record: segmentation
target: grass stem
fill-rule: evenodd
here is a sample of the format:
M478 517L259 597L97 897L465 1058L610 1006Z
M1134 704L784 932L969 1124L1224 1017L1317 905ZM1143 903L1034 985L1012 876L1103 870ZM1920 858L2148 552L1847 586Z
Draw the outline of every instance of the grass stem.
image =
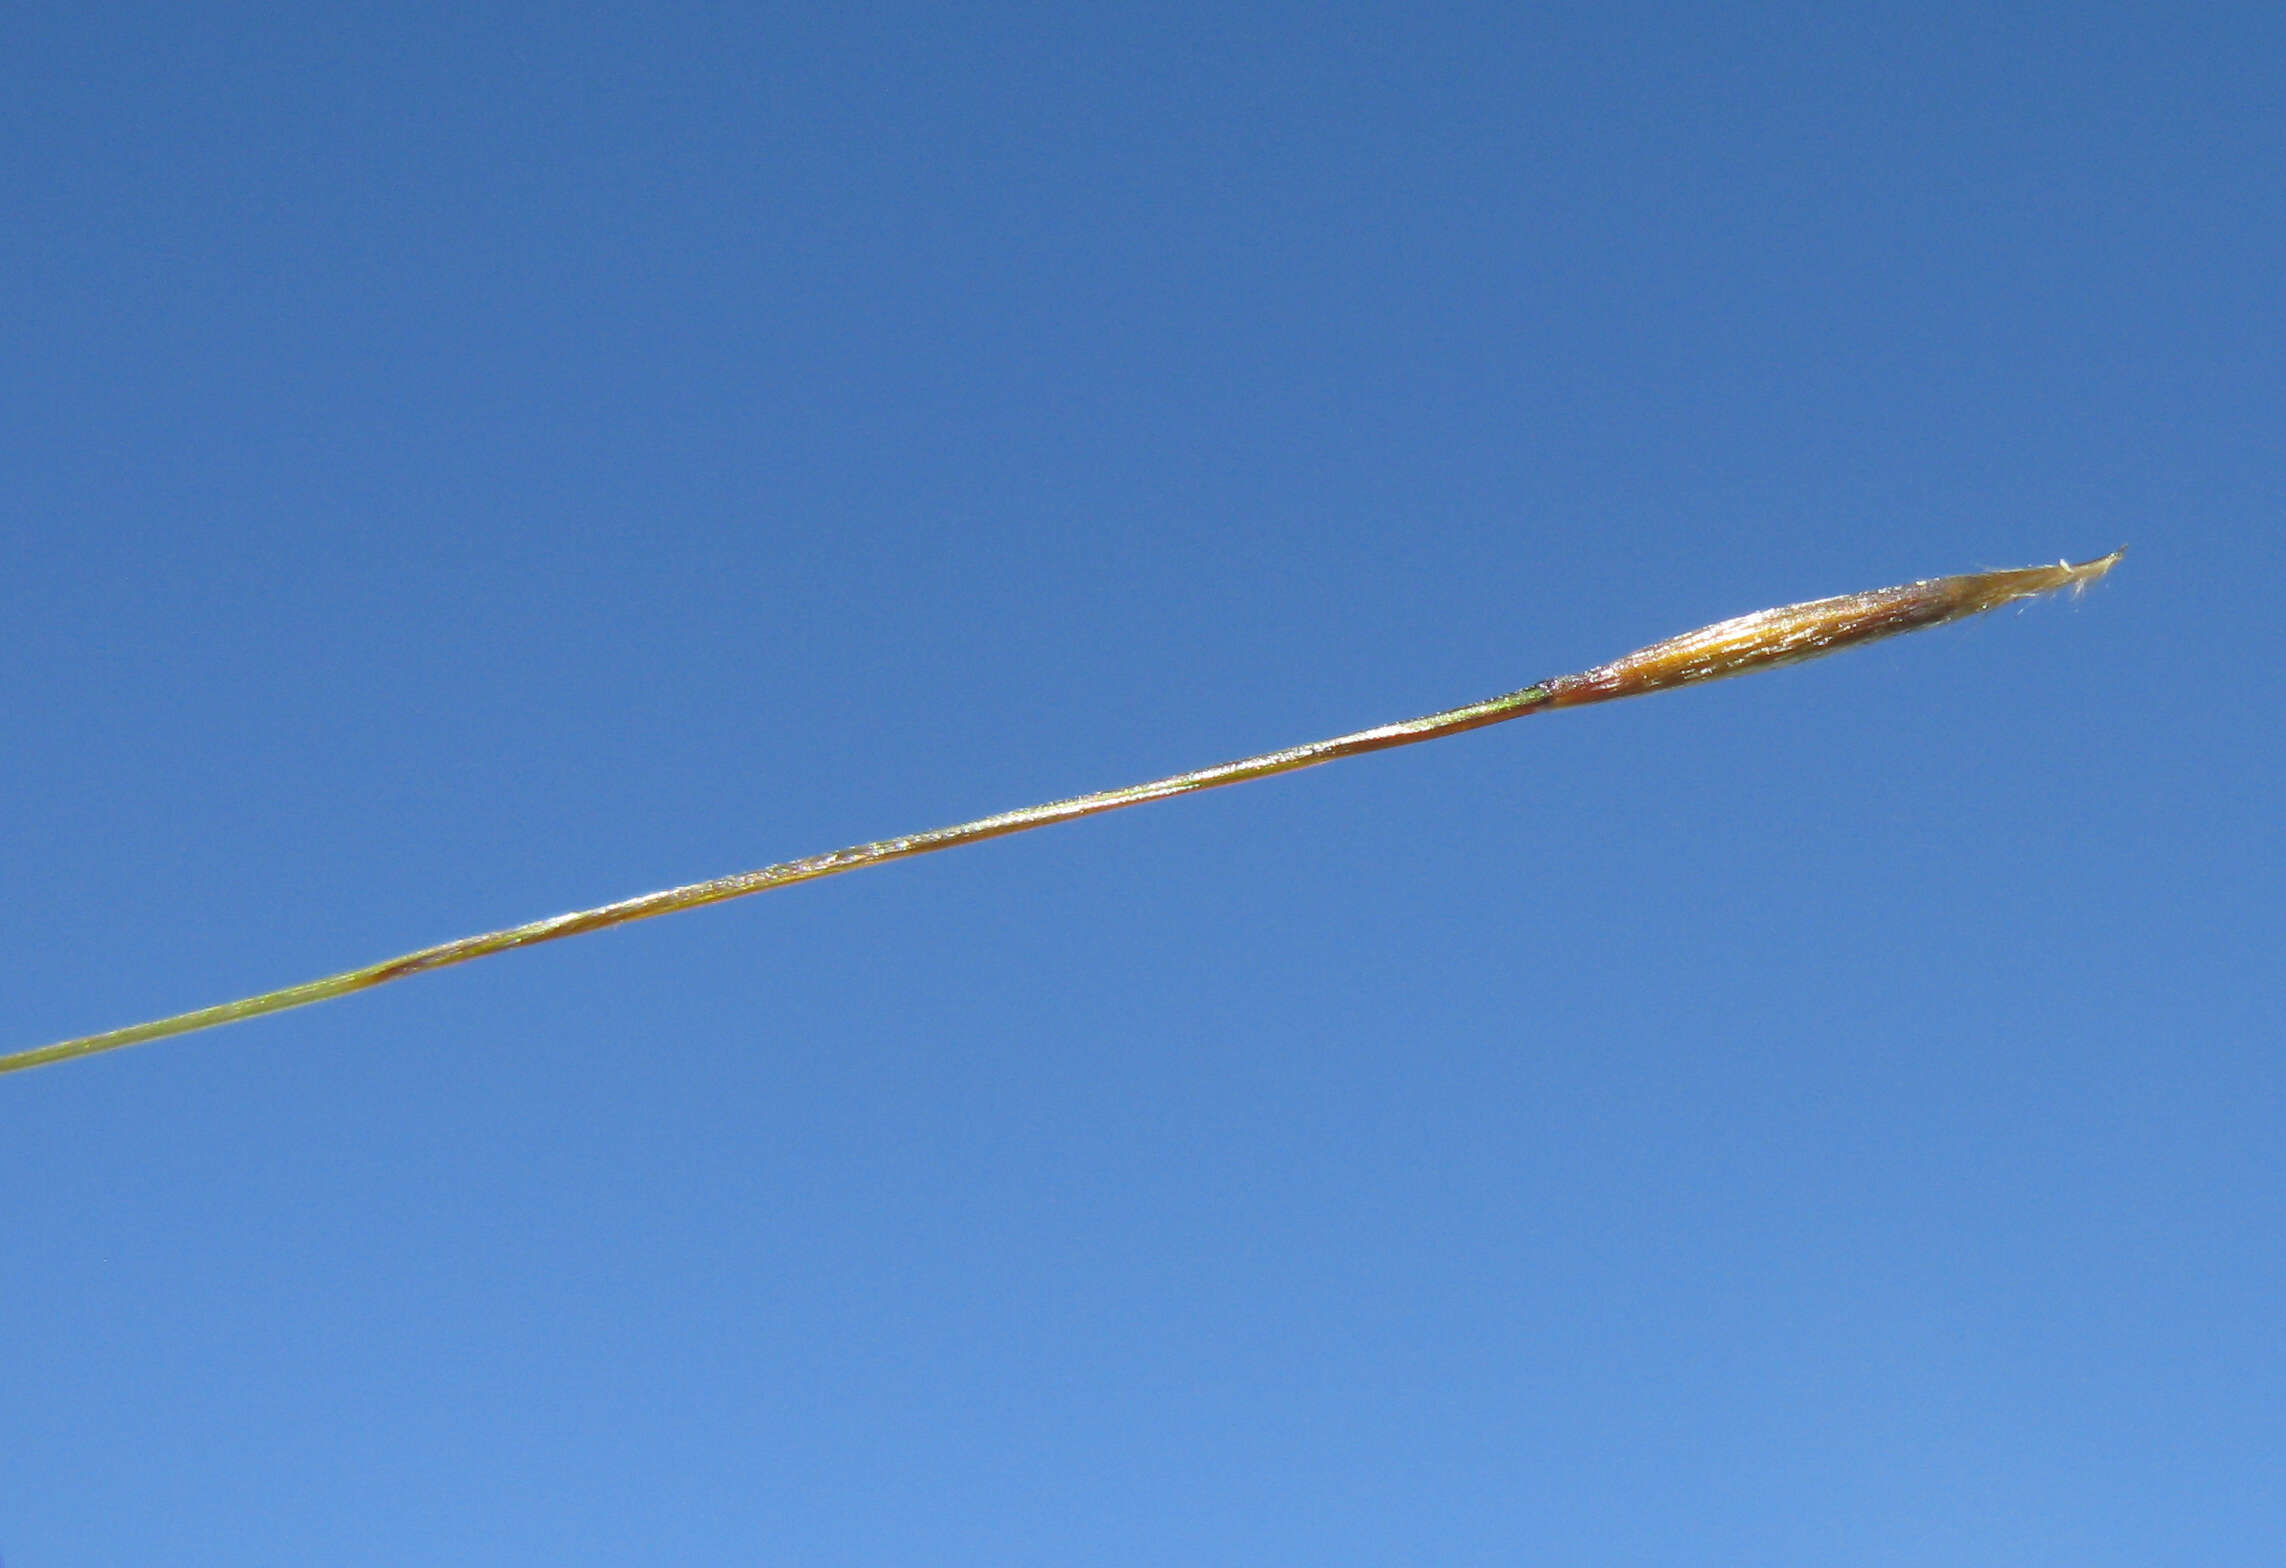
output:
M2086 587L2120 560L2118 552L2087 562L1954 576L1761 611L1664 640L1607 664L1449 710L1142 783L1010 811L943 828L843 848L460 939L315 980L159 1019L0 1056L1 1074L171 1037L353 994L398 979L537 944L725 901L792 884L1154 801L1275 775L1500 723L1539 710L1585 705L1817 657L1883 637L1945 623L2058 589Z

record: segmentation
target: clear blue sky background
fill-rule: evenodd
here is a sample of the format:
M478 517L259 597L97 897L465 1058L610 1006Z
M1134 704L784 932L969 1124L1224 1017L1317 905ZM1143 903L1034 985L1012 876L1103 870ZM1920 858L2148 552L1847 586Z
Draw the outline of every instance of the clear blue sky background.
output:
M454 6L12 6L0 20L0 1044L13 1049L273 986L555 910L1433 710L1772 602L2133 545L2098 591L1751 681L1547 719L813 886L434 976L332 1006L0 1081L0 1550L10 1564L2273 1562L2286 1531L2286 1067L2281 1066L2279 768L2286 19L2276 6L838 8Z

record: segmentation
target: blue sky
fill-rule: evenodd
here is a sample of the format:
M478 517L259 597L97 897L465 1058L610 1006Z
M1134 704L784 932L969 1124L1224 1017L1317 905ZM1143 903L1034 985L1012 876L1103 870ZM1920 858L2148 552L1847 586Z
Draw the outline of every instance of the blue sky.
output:
M2133 546L2096 591L1749 681L1563 715L649 923L219 1032L0 1080L0 1555L41 1563L2205 1563L2264 1560L2286 1531L2278 741L2286 31L2276 7L521 8L16 6L0 22L0 1047L15 1049L250 992L539 914L1430 711L1773 602Z

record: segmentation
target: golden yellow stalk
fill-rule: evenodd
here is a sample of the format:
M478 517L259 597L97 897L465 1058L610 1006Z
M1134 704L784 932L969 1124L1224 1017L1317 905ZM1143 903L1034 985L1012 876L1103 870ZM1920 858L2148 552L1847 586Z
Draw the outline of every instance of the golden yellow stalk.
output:
M1139 784L1011 811L936 830L863 844L468 937L320 979L152 1021L0 1056L0 1074L85 1056L340 997L400 978L527 946L1055 823L1487 726L1539 710L1580 706L1809 659L1891 635L1945 623L2064 587L2079 589L2105 574L2123 551L2092 561L1947 577L1756 612L1662 641L1613 662L1458 708Z

